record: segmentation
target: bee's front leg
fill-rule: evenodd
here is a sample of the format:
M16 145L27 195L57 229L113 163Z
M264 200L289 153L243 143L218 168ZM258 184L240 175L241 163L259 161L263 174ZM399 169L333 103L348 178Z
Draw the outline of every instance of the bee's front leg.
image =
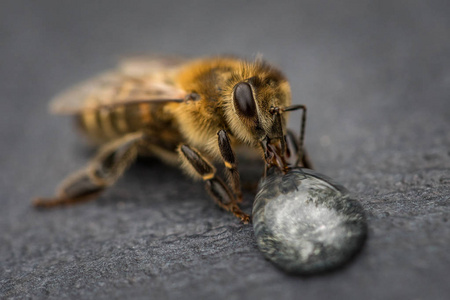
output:
M62 182L61 186L58 190L57 195L53 198L40 198L34 199L33 204L38 207L49 207L85 201L96 197L107 187L115 183L128 167L136 159L138 152L138 145L142 138L142 133L135 133L127 135L120 139L107 144L100 149L98 153L91 161L88 166L69 176Z
M197 151L186 145L180 145L179 150L180 156L184 163L183 165L186 170L195 177L200 177L206 184L206 189L219 206L226 210L231 212L245 223L250 222L250 216L243 212L239 207L235 198L227 186L216 174L216 169Z
M290 129L285 136L286 143L287 147L286 156L286 160L290 167L295 167L299 166L311 169L313 169L313 165L309 156L304 147L301 152L299 150L299 146L297 143L297 138L294 133ZM299 157L299 152L300 154L301 157Z

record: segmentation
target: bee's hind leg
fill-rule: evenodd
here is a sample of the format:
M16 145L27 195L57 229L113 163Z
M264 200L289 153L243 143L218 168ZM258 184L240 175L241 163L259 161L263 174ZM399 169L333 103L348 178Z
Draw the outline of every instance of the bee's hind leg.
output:
M206 184L206 189L211 196L220 207L231 212L245 223L250 223L250 216L245 213L240 209L234 196L227 186L216 174L216 169L197 151L186 145L180 145L179 150L180 156L183 160L185 169L195 177L200 177Z
M49 207L86 201L96 197L106 188L114 184L117 180L137 157L138 151L138 145L142 138L142 133L133 133L125 136L102 147L94 158L90 162L88 166L76 172L69 176L63 181L54 198L37 198L33 200L33 204L38 207Z

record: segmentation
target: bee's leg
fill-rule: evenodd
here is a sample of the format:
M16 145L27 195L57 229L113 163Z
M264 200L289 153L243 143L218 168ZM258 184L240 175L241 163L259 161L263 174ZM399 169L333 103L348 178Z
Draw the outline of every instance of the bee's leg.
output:
M49 207L80 202L95 198L107 187L115 183L118 179L136 158L138 153L138 145L142 138L142 133L133 133L125 136L102 147L94 158L90 162L88 166L72 174L63 181L54 198L40 198L34 199L33 204L38 207Z
M311 169L313 169L313 165L304 147L302 151L298 151L299 145L297 144L297 140L298 140L294 133L290 130L289 129L286 135L285 134L286 143L287 147L286 148L287 151L286 156L286 161L290 167L294 167L299 166ZM298 153L302 153L301 154L302 157L298 157Z
M241 210L238 205L237 202L232 193L226 185L220 178L216 176L216 169L205 158L201 156L199 152L186 145L181 145L178 150L183 161L183 165L187 171L195 177L200 177L206 184L206 189L219 206L226 210L231 212L245 223L250 222L250 217Z
M305 148L303 151L303 155L302 160L303 167L310 169L314 169L313 165L311 161L310 157L307 152Z
M237 161L235 155L231 146L230 141L228 135L225 130L221 130L217 133L218 137L218 142L221 155L225 165L227 171L227 175L228 183L231 187L235 195L238 203L242 202L242 194L240 182L240 177L239 172L237 168Z

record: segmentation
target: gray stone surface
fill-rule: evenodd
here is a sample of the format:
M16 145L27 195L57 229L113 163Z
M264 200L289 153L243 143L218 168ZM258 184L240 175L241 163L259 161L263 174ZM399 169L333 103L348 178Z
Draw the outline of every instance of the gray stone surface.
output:
M0 12L0 166L0 298L110 298L173 299L182 298L253 299L444 299L450 295L449 277L450 261L450 38L449 1L245 1L94 1L2 1ZM288 276L266 261L257 249L251 225L242 225L232 216L219 210L209 199L201 184L192 182L177 170L152 160L142 161L131 169L120 182L97 201L62 209L36 211L30 205L31 197L50 195L60 179L86 162L89 156L67 118L48 116L46 103L56 92L113 65L115 59L128 53L175 53L193 56L228 53L250 57L259 52L283 68L292 83L295 102L307 104L310 110L307 132L307 144L318 171L336 179L360 199L368 215L369 235L365 249L347 268L325 275L305 278ZM259 166L243 167L245 180L258 178ZM246 208L251 208L252 194L246 193Z

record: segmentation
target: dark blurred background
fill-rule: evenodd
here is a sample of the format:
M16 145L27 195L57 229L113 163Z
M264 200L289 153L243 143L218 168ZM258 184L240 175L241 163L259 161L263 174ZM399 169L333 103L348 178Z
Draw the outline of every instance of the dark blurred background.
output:
M105 1L3 1L0 5L0 162L2 169L0 173L0 298L174 298L253 299L293 298L312 299L445 299L450 293L448 282L450 263L450 203L450 6L448 1ZM201 184L194 183L179 172L156 161L147 161L132 167L120 182L97 201L63 209L36 211L30 205L31 197L50 195L61 178L86 163L88 156L69 119L47 114L47 102L57 92L110 67L123 56L143 53L168 53L193 57L229 53L251 58L258 54L283 69L291 82L295 103L305 103L309 109L306 143L318 171L334 178L349 188L367 210L370 235L364 251L348 267L334 273L308 278L288 276L266 261L256 247L251 226L241 224L232 216L219 210L207 196ZM246 209L251 209L252 194L246 194ZM290 125L297 127L299 122L294 117Z

